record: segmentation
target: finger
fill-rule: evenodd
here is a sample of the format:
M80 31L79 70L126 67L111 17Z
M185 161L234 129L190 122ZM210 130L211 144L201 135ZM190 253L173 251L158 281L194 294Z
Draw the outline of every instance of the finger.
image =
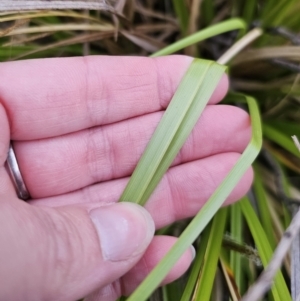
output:
M6 108L10 119L12 140L23 140L36 139L60 135L99 125L107 124L161 110L166 108L184 74L190 65L192 58L183 56L170 56L158 58L129 57L89 56L91 57L60 58L2 63L0 67L1 80L0 85L0 92L1 100ZM227 77L224 76L210 102L215 103L221 100L227 91L228 83Z
M47 197L76 190L97 182L106 181L116 178L128 176L133 172L162 115L162 111L107 126L86 130L81 132L58 137L29 142L19 142L14 144L16 154L27 186L33 198ZM251 132L249 117L246 112L236 107L220 105L207 107L173 164L177 165L187 162L223 152L242 152L250 140Z
M9 124L6 113L4 107L3 107L0 102L0 203L2 200L2 196L7 195L14 197L16 193L11 180L8 175L5 164L7 158L9 146L10 137Z
M164 236L155 236L141 260L126 274L119 280L95 292L86 298L85 301L114 301L121 296L129 296L136 288L146 277L150 272L168 252L178 239L174 237ZM194 257L195 251L193 247L192 247L186 251L168 274L161 284L164 285L174 281L185 273Z
M0 231L0 280L0 300L55 300L72 301L80 299L89 294L97 288L105 286L119 278L131 269L140 259L153 237L154 227L151 217L142 207L130 203L114 204L109 206L89 205L78 207L65 207L57 209L47 208L39 208L29 205L18 200L9 200L0 203L0 227L6 231Z
M0 130L1 128L0 137L0 166L3 166L6 160L8 152L10 138L9 123L7 117L6 112L4 108L0 102Z
M150 244L141 260L127 273L121 278L122 284L122 294L126 296L132 293L137 286L141 283L173 246L178 239L174 237L166 236L156 236L153 242ZM194 247L190 247L181 257L162 282L161 285L165 285L175 280L181 276L186 272L195 256L195 251Z
M154 220L157 229L181 219L194 216L202 207L223 180L240 157L240 154L234 153L223 153L173 167L167 172L145 206L152 216ZM78 191L61 196L52 197L31 201L31 203L36 205L59 206L63 205L89 202L94 203L108 203L118 201L125 187L128 182L128 178L97 184ZM253 177L252 169L249 169L244 175L227 199L226 204L236 201L246 194L251 185Z

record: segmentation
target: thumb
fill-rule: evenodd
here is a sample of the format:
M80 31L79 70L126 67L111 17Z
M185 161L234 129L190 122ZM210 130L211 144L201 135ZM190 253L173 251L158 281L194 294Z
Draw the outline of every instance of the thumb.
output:
M91 204L84 207L68 207L54 208L34 207L18 200L0 202L0 280L0 300L28 300L32 301L51 300L73 301L82 298L96 289L104 286L116 280L132 268L140 259L152 239L154 232L154 224L148 212L140 206L130 203L118 203L100 207L96 204Z

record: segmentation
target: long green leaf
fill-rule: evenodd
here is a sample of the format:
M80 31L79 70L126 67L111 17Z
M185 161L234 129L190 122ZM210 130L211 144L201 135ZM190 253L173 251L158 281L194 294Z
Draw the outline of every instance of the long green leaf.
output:
M280 132L284 134L289 138L294 135L300 137L300 128L298 122L290 122L278 120L268 120L263 124L265 124Z
M213 1L209 0L203 0L201 9L202 11L201 18L206 26L210 24L213 19L215 15L215 6L214 8L215 3Z
M186 33L189 21L189 13L186 4L184 0L174 0L172 1L175 12L179 20L181 31L183 34Z
M119 201L125 201L134 202L144 205L153 191L169 167L195 125L218 83L226 68L211 61L199 60L195 59L183 79L179 87L173 97L163 117L153 135L132 176Z
M276 5L273 6L266 14L263 20L264 24L270 26L270 25L277 26L279 25L281 20L285 18L287 15L287 14L293 5L295 5L298 0L283 0L279 1L276 1Z
M272 257L273 251L266 234L256 214L247 197L244 197L242 201L237 205L241 206L242 211L245 218L249 227L257 248L264 267L266 267ZM274 279L274 283L271 290L275 301L291 301L291 296L284 280L282 273L278 272Z
M267 0L269 1L265 1L264 5L262 7L261 16L263 19L264 20L270 13L275 6L276 8L276 5L280 2L277 0Z
M244 97L248 104L251 118L252 128L252 137L250 142L245 150L237 162L223 181L192 221L183 232L173 247L133 293L128 299L128 301L143 301L147 299L155 289L162 281L177 261L199 235L226 199L250 166L258 154L262 144L262 136L259 110L254 99L250 97Z
M270 125L266 124L264 124L263 128L263 132L265 136L285 149L289 152L296 156L296 157L300 158L300 154L296 147L295 146L291 138L291 137L280 131L276 129Z
M230 208L230 228L232 237L240 243L242 242L242 229L243 231L242 222L242 216L240 207L235 204L233 204ZM242 292L243 284L244 278L243 280L242 273L242 261L241 254L238 252L232 250L231 252L230 250L230 265L232 269L234 278L237 285L240 293Z
M255 9L257 6L257 1L255 0L248 0L244 2L243 9L243 19L250 25L251 22L253 21L255 13Z
M211 229L212 223L209 223L201 235L201 240L199 244L199 247L197 251L195 259L193 263L189 278L186 285L183 293L181 297L180 301L190 301L197 281L199 273L203 264L203 262L207 247L211 231Z
M196 291L193 298L196 301L209 301L211 297L211 293L213 286L214 281L221 248L222 240L226 223L227 213L228 208L222 208L215 216L213 221L207 248L205 254L203 265L200 272L199 279Z
M253 189L257 200L258 209L260 214L259 215L261 219L262 223L262 225L267 235L268 240L272 248L274 249L276 245L276 239L274 233L274 229L273 227L271 213L270 215L269 203L267 199L267 195L264 187L261 175L261 171L259 170L257 165L254 165L255 176L254 177Z
M208 27L183 39L168 46L151 55L151 57L155 57L159 56L168 55L176 52L182 49L201 41L226 32L239 29L245 30L246 26L245 22L241 19L237 18L231 19Z

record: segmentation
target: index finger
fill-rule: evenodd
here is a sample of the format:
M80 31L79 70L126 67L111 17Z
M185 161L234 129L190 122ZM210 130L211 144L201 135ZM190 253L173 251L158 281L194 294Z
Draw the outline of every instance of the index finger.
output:
M90 56L86 57L42 59L13 62L9 62L0 64L0 99L7 112L11 128L11 140L25 140L38 139L66 134L87 128L111 123L165 109L172 97L181 79L191 63L192 58L184 56L172 56L157 58L133 57ZM228 84L227 77L224 76L209 103L219 102L227 91Z

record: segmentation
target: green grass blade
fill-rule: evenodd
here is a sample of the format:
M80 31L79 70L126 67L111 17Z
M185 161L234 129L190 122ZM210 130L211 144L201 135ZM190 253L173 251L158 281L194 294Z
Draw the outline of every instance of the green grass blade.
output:
M264 25L266 25L271 26L269 25L277 26L279 25L282 19L284 19L291 8L298 0L282 0L280 1L276 1L276 5L275 5L268 11L267 11L265 16L263 20L264 21Z
M265 268L270 260L272 256L273 252L272 247L270 246L268 238L265 231L247 197L244 197L242 201L238 204L241 208L244 216L250 229L252 235L258 250L262 262ZM275 301L291 301L291 296L284 280L282 273L278 272L275 277L271 291Z
M266 0L262 8L261 16L263 20L268 16L274 7L279 3L278 0L268 0L267 2Z
M119 201L125 201L134 202L144 205L157 185L169 167L195 125L225 70L224 66L219 65L210 61L194 60L182 81L164 115L150 141Z
M164 286L162 288L162 300L165 301L169 301L169 298L167 288L168 287Z
M243 240L242 239L242 215L240 207L235 204L234 204L230 206L230 231L233 239L239 242L240 244ZM244 280L242 276L242 261L241 254L238 252L232 250L231 252L230 250L230 266L233 272L233 275L238 288L240 293L242 291L243 283Z
M295 146L290 136L287 135L278 130L271 126L267 124L264 124L263 128L263 132L265 136L285 149L289 152L296 156L296 157L300 158L300 154L296 147Z
M209 223L202 233L201 238L194 262L193 263L191 271L188 280L181 298L180 301L190 301L198 278L199 272L201 269L208 244L209 238L210 236L212 223Z
M171 301L180 301L180 296L182 291L182 287L183 283L180 281L183 279L177 279L177 280L172 282L165 286L164 287L165 291L165 295L167 295L168 300ZM155 301L159 299L157 298L153 297L152 298L153 294L150 299L149 301ZM165 301L165 299L161 300L158 301Z
M209 238L208 245L205 253L204 260L199 277L199 279L196 292L195 292L193 300L198 301L209 301L210 299L214 281L222 243L222 239L224 232L226 222L227 214L227 208L223 208L216 214L213 220L212 227Z
M254 169L255 173L254 179L253 188L257 202L260 218L264 229L268 238L268 240L273 250L275 248L276 244L276 239L274 234L274 230L272 222L272 218L270 212L267 196L265 189L263 185L262 177L257 165L254 165Z
M189 19L189 13L184 0L172 0L173 6L177 17L178 17L180 25L181 31L183 34L186 33L188 27Z
M176 52L182 49L201 41L226 32L239 29L246 30L246 23L242 19L234 18L208 27L200 31L178 41L166 47L151 55L151 57L155 57L159 56L168 55Z
M300 137L300 128L298 123L296 122L291 122L276 120L269 120L265 122L265 124L270 126L276 130L281 132L285 134L289 137L290 137L293 135Z
M252 137L250 142L245 150L237 162L220 185L192 221L183 232L173 247L155 268L151 272L141 284L128 299L128 301L142 301L146 300L165 277L182 255L199 235L226 199L255 159L259 152L262 144L262 136L259 110L254 99L250 97L244 97L249 107L252 127Z
M255 0L248 0L244 2L243 13L243 19L248 23L246 24L250 25L254 18L255 14L255 10L257 6L257 1Z
M209 0L203 0L202 5L202 10L201 19L203 19L204 23L206 26L211 23L215 15L215 10L213 1Z

